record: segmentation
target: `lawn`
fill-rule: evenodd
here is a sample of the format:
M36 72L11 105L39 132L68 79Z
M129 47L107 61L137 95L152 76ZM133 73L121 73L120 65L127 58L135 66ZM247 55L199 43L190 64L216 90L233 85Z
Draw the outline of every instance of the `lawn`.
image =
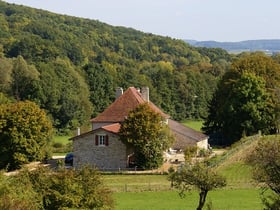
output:
M201 120L187 120L180 122L186 126L198 131L201 131L201 129L203 125L203 121Z
M64 156L68 153L72 151L72 142L69 140L70 136L55 136L53 140L53 156Z
M114 193L115 202L116 206L115 210L141 210L145 209L150 210L184 210L189 209L191 210L196 209L198 202L198 192L194 191L186 194L184 198L182 198L179 196L177 191L157 191L155 192L122 192ZM206 204L210 204L213 208L211 209L226 210L255 210L262 209L262 205L258 189L241 189L231 190L226 189L222 190L210 191L207 197Z
M71 141L68 139L72 137L69 136L54 136L53 142L56 143L62 143L60 144L65 145L71 142Z
M170 183L167 179L167 175L132 175L124 174L122 175L104 175L104 184L113 190L113 194L116 204L116 210L140 210L144 209L151 210L175 210L196 209L198 202L198 191L193 191L190 193L186 193L185 198L181 198L176 190L170 188ZM263 208L260 196L260 191L251 178L251 168L244 163L244 154L248 149L248 144L242 144L239 149L226 158L218 168L218 173L226 177L227 183L226 187L218 190L210 191L207 197L206 204L212 205L211 209L218 210L258 210Z

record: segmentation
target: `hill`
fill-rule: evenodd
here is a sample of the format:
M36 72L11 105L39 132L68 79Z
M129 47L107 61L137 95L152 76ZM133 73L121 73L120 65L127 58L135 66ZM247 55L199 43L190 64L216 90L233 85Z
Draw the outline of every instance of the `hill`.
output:
M115 27L99 21L67 16L0 1L0 56L1 62L0 73L1 77L0 84L0 91L9 97L24 100L28 99L34 101L47 111L52 119L56 128L69 130L80 126L90 118L103 111L114 99L116 87L121 87L125 89L131 86L139 87L147 85L150 89L150 98L158 106L175 119L180 120L188 118L200 118L206 115L207 109L207 101L211 98L219 77L224 73L231 60L231 56L224 50L220 49L202 50L191 46L183 41L141 32L130 28L120 27ZM20 78L15 78L16 66L24 72ZM19 79L24 82L18 83Z
M217 48L221 48L231 53L238 53L246 51L263 51L267 53L268 54L279 53L280 51L280 39L269 39L265 40L249 40L237 42L226 42L206 41L186 40L185 41L190 44L196 47Z

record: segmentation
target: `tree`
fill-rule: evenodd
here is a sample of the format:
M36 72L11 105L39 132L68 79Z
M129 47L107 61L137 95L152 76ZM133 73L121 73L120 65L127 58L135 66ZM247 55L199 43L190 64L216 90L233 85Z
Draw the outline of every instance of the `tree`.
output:
M273 136L275 137L269 136L271 137L264 137L258 141L254 149L250 150L253 151L248 155L247 162L253 166L253 178L257 181L261 183L265 183L263 194L263 201L267 209L271 209L276 210L280 208L280 140L279 136ZM268 188L272 191L266 198L265 193Z
M12 77L12 64L11 59L1 58L0 56L0 64L1 62L0 69L0 92L6 93L11 95L11 91Z
M0 169L6 168L9 170L20 168L24 164L28 163L32 161L39 161L43 160L48 157L49 152L50 140L52 133L52 127L51 123L47 117L45 112L38 107L34 102L27 101L10 104L11 103L0 105Z
M22 56L18 56L17 58L13 60L12 77L12 87L13 93L16 99L19 100L28 99L28 94L31 90L29 89L32 89L32 84L35 80L39 80L39 73L35 67L33 66L28 65Z
M225 178L219 175L212 169L208 167L203 163L198 163L198 162L193 165L188 164L181 168L175 172L170 174L171 180L175 188L179 189L179 194L182 198L185 194L183 193L186 191L190 191L192 188L192 186L198 189L199 191L199 203L197 209L198 210L202 210L203 207L205 203L208 192L214 189L223 187L227 184Z
M210 135L220 134L224 140L221 144L230 144L238 140L244 135L251 135L261 131L266 134L275 132L277 127L276 123L277 119L277 110L279 106L279 99L275 97L277 88L280 84L280 66L270 58L260 54L253 54L241 58L233 63L230 71L225 74L218 85L218 87L209 104L209 113L204 123L203 130ZM267 75L269 75L274 78L269 78ZM275 77L271 76L275 73Z
M130 112L127 118L122 124L119 132L120 138L124 143L130 145L135 149L136 161L137 165L141 168L149 169L156 168L162 165L163 161L163 151L167 149L170 145L173 140L169 130L162 120L160 114L151 109L148 103L140 104L140 105Z
M39 86L39 90L33 100L38 100L43 108L49 111L53 118L54 125L60 132L66 131L70 131L67 129L75 129L80 126L84 124L90 117L92 113L92 105L89 100L89 90L87 85L83 77L75 70L73 66L69 61L58 58L54 61L47 64L41 64L39 68L41 72L41 77Z

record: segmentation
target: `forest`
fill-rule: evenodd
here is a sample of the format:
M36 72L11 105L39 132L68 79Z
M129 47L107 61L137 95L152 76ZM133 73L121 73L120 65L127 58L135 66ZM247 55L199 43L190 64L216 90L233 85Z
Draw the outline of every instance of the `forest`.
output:
M29 100L34 102L46 111L58 133L66 133L78 127L86 128L90 118L94 117L105 109L115 98L115 90L118 86L125 89L131 86L137 87L148 86L150 90L150 100L175 120L194 119L206 119L209 115L208 110L219 82L230 69L232 64L248 54L233 55L222 49L214 48L195 47L187 44L185 41L142 32L131 28L111 26L100 21L67 16L0 1L0 103L6 97L15 101ZM274 61L279 64L279 56L275 56ZM205 131L212 132L211 128ZM209 128L212 122L208 122Z

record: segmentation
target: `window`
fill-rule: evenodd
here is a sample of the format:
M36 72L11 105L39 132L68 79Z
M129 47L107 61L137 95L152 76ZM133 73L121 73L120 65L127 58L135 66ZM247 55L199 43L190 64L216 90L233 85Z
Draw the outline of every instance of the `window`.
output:
M95 144L99 146L108 146L109 144L109 140L108 142L109 138L108 140L108 135L96 135L95 140Z

